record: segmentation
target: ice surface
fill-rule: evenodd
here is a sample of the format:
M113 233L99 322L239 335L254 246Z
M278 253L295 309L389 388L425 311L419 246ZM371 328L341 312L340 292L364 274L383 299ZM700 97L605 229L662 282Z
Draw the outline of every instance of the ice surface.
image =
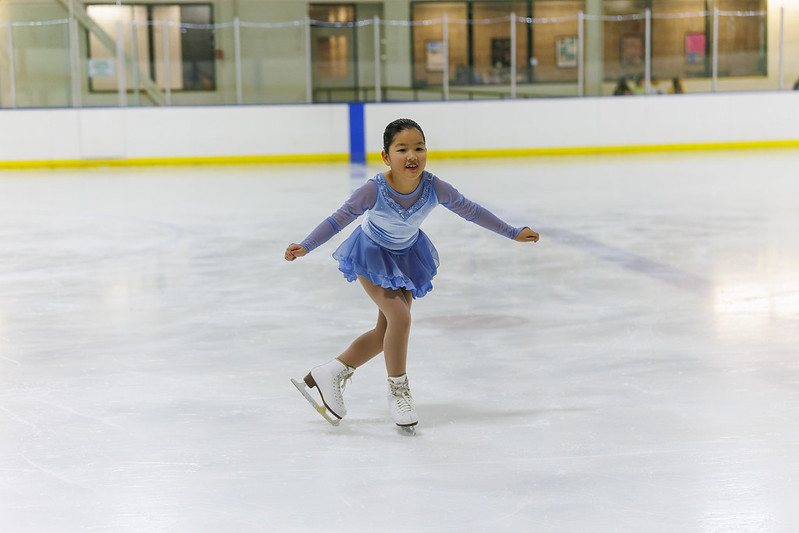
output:
M379 358L357 371L345 394L349 416L336 428L316 414L289 382L340 352L376 319L376 310L359 286L344 281L329 254L352 227L307 257L288 264L282 253L338 207L361 181L383 167L312 165L36 171L5 171L0 179L0 531L9 533L90 532L631 532L787 532L799 529L799 188L797 151L439 162L431 152L427 168L515 225L531 225L541 233L540 244L521 244L496 236L439 207L423 227L438 248L443 262L432 293L414 303L408 372L420 419L416 438L398 436L386 406L385 370Z

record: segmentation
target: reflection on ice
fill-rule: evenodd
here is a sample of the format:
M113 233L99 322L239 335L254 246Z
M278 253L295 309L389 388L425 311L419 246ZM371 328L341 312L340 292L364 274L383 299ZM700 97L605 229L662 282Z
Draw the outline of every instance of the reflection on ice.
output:
M770 278L764 275L766 279L755 281L722 283L715 288L714 312L719 333L728 336L761 336L771 322L785 320L799 320L799 276L795 275L790 277Z

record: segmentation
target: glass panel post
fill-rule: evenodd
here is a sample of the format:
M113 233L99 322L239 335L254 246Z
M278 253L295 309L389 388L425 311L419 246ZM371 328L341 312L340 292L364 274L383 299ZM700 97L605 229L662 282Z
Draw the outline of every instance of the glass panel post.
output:
M510 70L510 98L515 99L517 95L517 44L516 23L517 21L515 13L511 12L510 17L510 37L511 43L510 52L510 61L511 65Z
M578 97L584 96L584 87L585 83L584 74L584 53L585 15L581 9L578 13L578 32L577 55Z
M127 106L126 67L123 30L123 22L121 18L117 20L116 29L116 52L117 74L117 79L119 106L123 107Z
M718 35L719 9L716 5L713 10L713 21L712 62L711 92L716 92L717 88L718 72Z
M374 52L375 74L375 102L382 102L381 93L381 54L380 31L380 16L375 15L373 20L374 26Z
M652 73L652 67L651 63L652 59L652 54L651 43L652 37L651 33L652 23L652 16L651 9L647 8L645 10L645 46L644 55L645 77L645 93L649 95L652 91L651 77Z
M13 26L10 21L7 25L8 29L9 67L9 73L11 104L11 108L16 108L16 90L14 49L13 36Z
M312 88L312 64L311 41L311 21L310 17L306 16L305 21L305 37L306 83L306 103L312 103L313 99Z
M234 42L235 64L235 80L237 104L243 104L242 78L241 51L240 21L239 17L234 17Z
M784 89L784 6L780 6L780 19L779 42L779 51L778 86L779 90Z
M443 92L444 100L449 100L449 50L448 27L448 17L446 13L442 17L443 35Z
M164 73L165 95L167 105L171 105L171 79L169 51L169 32L168 34L169 27L168 25L169 21L165 18L163 21L163 43L164 65Z
M82 107L82 86L80 70L80 60L78 26L78 22L75 13L73 0L69 1L69 38L71 70L72 92L72 103L73 107Z
M140 83L139 76L138 48L136 26L136 21L132 18L130 22L131 26L131 66L133 86L134 105L140 105L140 91L139 87Z

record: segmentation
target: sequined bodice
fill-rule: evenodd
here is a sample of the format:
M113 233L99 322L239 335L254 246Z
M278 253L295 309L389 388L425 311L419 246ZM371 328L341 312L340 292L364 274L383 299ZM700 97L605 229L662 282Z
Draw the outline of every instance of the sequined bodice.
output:
M439 203L433 183L433 175L425 171L416 190L408 195L402 195L393 190L388 184L383 174L379 174L373 178L377 185L377 192L375 204L365 215L361 225L364 232L373 240L380 245L391 250L398 251L406 249L415 243L421 223ZM418 199L407 209L403 208L394 197L412 197L418 194Z

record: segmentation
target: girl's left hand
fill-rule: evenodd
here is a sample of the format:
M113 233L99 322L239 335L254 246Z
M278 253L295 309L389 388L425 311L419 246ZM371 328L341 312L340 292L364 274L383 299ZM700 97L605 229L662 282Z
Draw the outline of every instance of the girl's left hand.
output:
M520 242L538 242L539 238L539 233L534 231L528 227L525 227L515 238L514 240Z
M288 261L294 261L296 258L305 256L308 252L304 247L295 243L293 243L287 247L284 258Z

